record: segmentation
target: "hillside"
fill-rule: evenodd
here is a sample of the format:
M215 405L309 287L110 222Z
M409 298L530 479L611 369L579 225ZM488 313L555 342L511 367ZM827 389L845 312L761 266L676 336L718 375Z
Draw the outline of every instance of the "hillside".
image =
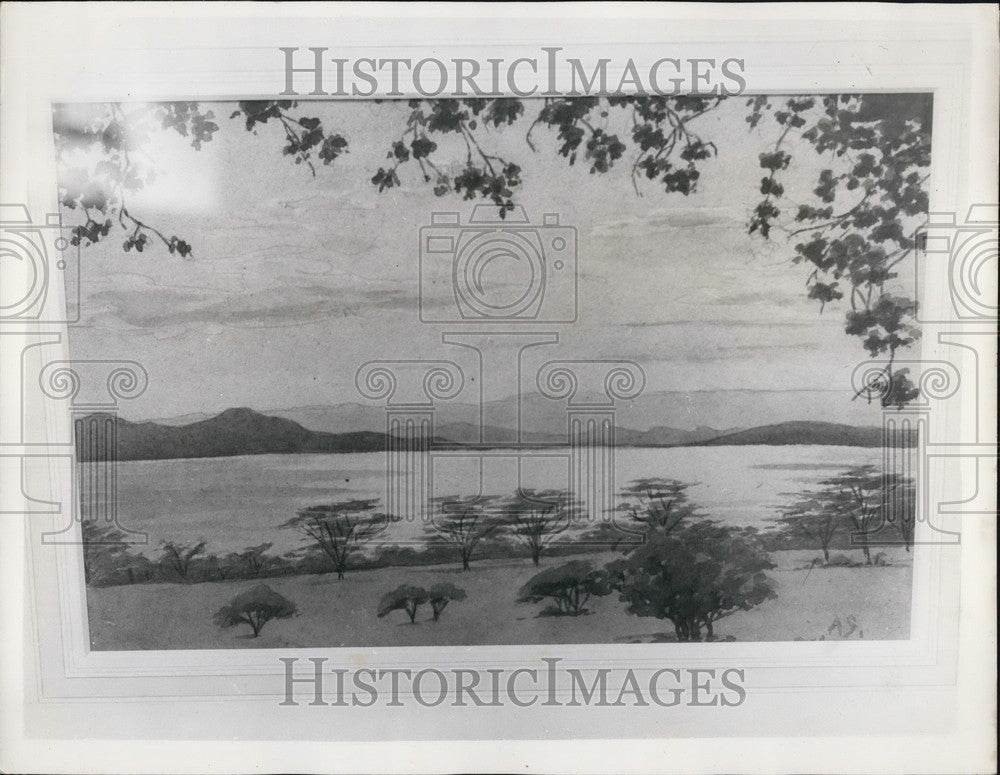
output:
M679 446L690 443L697 443L733 432L736 428L723 431L701 426L693 430L688 430L662 426L643 431L619 427L615 429L616 446L655 447ZM511 444L517 442L517 434L514 430L484 424L481 433L478 424L462 422L452 422L437 426L440 435L460 445L480 443L481 438L485 444ZM521 443L560 445L566 443L566 430L564 426L558 431L526 431L521 434Z
M685 445L685 446L766 445L826 445L868 447L879 447L883 445L883 428L873 426L859 427L832 423L795 421L776 424L752 428L727 434L708 440ZM900 446L916 446L916 435L913 431Z
M214 417L185 425L171 426L148 422L136 423L116 418L119 460L140 460L231 456L252 454L367 452L380 451L386 449L386 435L372 432L328 433L311 431L290 420L267 416L246 408L229 409ZM87 435L87 443L78 444L81 461L93 460L92 448L101 448L100 440ZM88 415L83 422L92 418L99 419L102 415Z

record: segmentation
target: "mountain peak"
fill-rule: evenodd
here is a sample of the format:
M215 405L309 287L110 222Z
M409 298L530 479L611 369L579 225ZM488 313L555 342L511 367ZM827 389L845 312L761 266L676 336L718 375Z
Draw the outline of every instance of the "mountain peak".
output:
M236 407L227 409L215 416L218 418L237 419L260 417L266 417L263 413L254 410L248 407Z

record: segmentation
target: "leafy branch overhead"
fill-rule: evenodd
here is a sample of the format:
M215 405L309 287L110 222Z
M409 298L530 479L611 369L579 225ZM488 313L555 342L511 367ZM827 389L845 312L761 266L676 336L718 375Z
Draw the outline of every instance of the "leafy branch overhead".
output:
M883 384L878 386L883 405L903 406L918 395L905 370L892 368L896 353L919 340L915 300L885 291L887 283L898 276L897 266L912 256L916 246L913 227L928 211L927 183L931 144L932 97L924 94L887 95L873 94L789 98L775 111L768 97L757 97L746 101L751 112L746 121L754 128L768 113L781 131L771 151L760 153L760 167L768 174L761 179L761 200L748 227L766 238L787 209L795 213L789 237L803 236L795 245L792 261L806 265L811 270L807 278L808 297L819 301L822 310L826 304L847 298L845 333L859 338L871 357L888 357ZM780 180L792 159L786 149L789 137L797 134L818 154L838 163L821 171L813 191L816 200L805 204L789 202Z
M911 258L916 247L913 232L928 210L927 182L930 157L932 98L929 94L850 94L817 96L756 96L745 99L748 130L773 137L757 159L762 171L757 202L748 217L747 232L768 241L781 232L793 244L791 261L806 267L806 295L824 309L833 303L845 306L845 333L857 338L870 356L887 360L881 383L865 391L869 402L877 394L884 406L903 406L918 396L906 370L894 366L897 353L919 340L915 300L889 288L903 262ZM605 174L625 165L637 195L650 184L668 194L696 194L704 165L718 157L706 118L732 97L687 95L673 97L623 95L522 101L516 98L416 99L407 101L401 128L370 180L379 193L402 186L406 172L414 170L413 183L429 185L437 197L452 195L496 205L501 218L513 209L524 181L525 159L511 157L512 142L500 143L500 136L524 130L524 147L531 154L550 150L573 166L580 162L593 174ZM213 113L190 101L135 107L113 104L56 107L53 120L60 163L59 194L63 206L83 213L83 222L72 229L72 243L90 245L108 237L116 222L125 232L124 250L142 252L156 239L182 258L192 254L191 243L152 226L130 208L130 196L153 181L153 172L142 150L155 130L175 131L198 150L220 129ZM230 115L256 136L265 126L278 128L283 154L316 175L316 160L329 166L348 150L349 140L316 117L302 115L295 101L242 101ZM823 160L807 196L795 196L789 173L805 148Z
M153 239L161 241L171 253L185 258L193 253L191 244L175 235L170 236L141 218L129 207L130 197L155 180L155 171L144 149L154 131L167 129L189 140L191 147L198 150L212 140L219 127L213 110L202 111L197 102L168 102L134 107L115 103L79 105L62 104L54 107L53 124L58 162L58 189L61 206L82 212L84 222L71 229L71 244L89 246L109 236L115 223L125 232L123 250L143 252ZM327 165L347 150L347 140L340 135L326 133L320 119L290 114L298 105L292 101L241 101L229 119L242 118L247 131L256 135L258 126L273 120L281 126L285 137L284 154L292 157L296 164L306 164L315 176L314 156Z
M295 164L305 164L315 177L314 156L327 166L347 151L348 142L342 135L335 133L326 133L320 119L313 117L293 117L289 112L297 107L296 101L240 101L238 109L230 113L230 119L243 119L248 132L257 135L257 126L266 124L273 119L279 124L284 132L286 142L282 149L283 154L293 158Z

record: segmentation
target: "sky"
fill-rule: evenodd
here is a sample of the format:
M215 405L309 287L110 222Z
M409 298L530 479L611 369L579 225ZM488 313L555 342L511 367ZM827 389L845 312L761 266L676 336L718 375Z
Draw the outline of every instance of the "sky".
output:
M129 200L130 210L165 233L179 235L194 246L193 258L170 255L161 244L125 254L119 231L82 252L82 323L70 330L71 357L139 360L151 375L147 392L121 410L130 419L163 418L245 405L260 410L361 401L354 383L357 367L370 359L461 359L460 349L442 344L441 333L457 327L419 321L420 233L435 211L457 211L465 223L472 206L453 195L436 198L414 169L401 168L402 187L379 194L369 180L406 122L406 103L327 102L300 105L303 115L315 115L349 139L351 151L315 174L283 156L281 128L264 125L256 137L246 132L229 103L201 106L214 111L221 130L198 152L172 133L156 133L143 150L143 164L156 170L155 181ZM774 144L775 124L748 129L743 99L732 99L697 123L704 137L717 143L719 157L704 164L695 195L665 194L655 183L641 182L637 194L625 163L600 176L557 155L555 133L535 129L535 153L524 142L528 121L484 133L484 143L522 166L524 185L519 198L532 224L541 223L543 213L558 213L560 224L576 227L579 318L573 323L542 328L559 334L559 345L546 348L548 358L634 360L646 372L646 391L715 393L723 405L729 391L766 391L761 400L779 402L785 418L824 419L855 424L878 423L878 412L851 397L851 372L866 356L858 341L843 333L843 308L820 306L806 297L807 269L791 264L792 246L780 232L769 243L747 234L746 224L759 196L758 154ZM785 185L789 201L807 201L823 160L809 148L792 148L795 161ZM502 342L493 342L498 360L513 356ZM628 131L617 116L607 129Z

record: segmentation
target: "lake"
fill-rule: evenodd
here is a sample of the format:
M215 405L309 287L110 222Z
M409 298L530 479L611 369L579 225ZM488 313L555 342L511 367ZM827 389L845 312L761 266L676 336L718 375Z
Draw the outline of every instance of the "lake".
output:
M347 498L384 496L385 458L383 453L355 454L297 454L125 462L119 463L118 499L121 524L149 533L149 554L162 540L190 541L204 536L211 552L228 552L265 542L273 542L279 553L301 546L299 534L278 527L303 507ZM673 448L617 448L616 453L616 482L619 487L638 477L663 477L694 483L688 495L704 514L727 524L765 527L781 505L790 502L799 490L814 488L819 481L849 467L880 462L882 451L877 448L818 446L721 446ZM483 492L509 494L513 489L502 470L484 477ZM468 476L455 476L451 482L442 474L440 494L457 492ZM531 479L530 470L522 479L526 486L561 486Z

